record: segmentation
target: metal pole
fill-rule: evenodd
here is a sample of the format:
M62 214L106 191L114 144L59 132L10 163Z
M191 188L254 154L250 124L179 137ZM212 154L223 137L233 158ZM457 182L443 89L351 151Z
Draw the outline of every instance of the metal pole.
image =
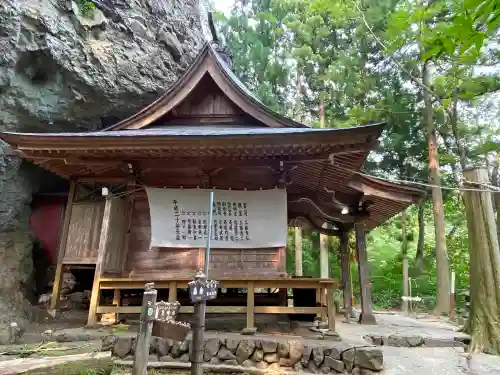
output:
M206 301L195 303L194 308L194 317L192 331L192 345L191 372L192 375L203 375L203 370L202 366L203 360L204 328L206 307Z
M192 334L192 344L191 375L203 375L203 356L204 334L204 328L206 312L206 300L194 303L194 314ZM208 226L207 241L205 255L204 280L208 280L208 275L210 259L210 252L212 232L213 210L214 196L214 192L211 190L210 195L209 215Z
M204 273L206 277L207 281L208 279L208 275L210 256L211 241L212 233L213 210L214 196L214 192L210 190L210 205L209 214L208 229L207 242L205 254L205 264Z
M157 297L157 290L154 289L154 283L149 283L145 285L145 290L143 296L143 301L141 310L139 331L137 336L135 353L132 372L132 375L147 375L147 366L149 355L149 343L151 335L154 318L154 307Z

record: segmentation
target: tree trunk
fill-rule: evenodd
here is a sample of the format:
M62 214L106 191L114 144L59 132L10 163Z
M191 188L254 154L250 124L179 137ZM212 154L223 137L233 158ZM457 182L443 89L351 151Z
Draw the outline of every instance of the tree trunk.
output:
M450 123L453 135L460 164L463 172L466 166L466 159L465 150L462 144L460 136L458 129L458 111L457 107L458 103L458 99L455 91L453 101L451 105L450 114Z
M401 214L401 221L402 225L401 230L401 251L403 258L403 296L407 297L409 292L408 287L408 261L407 252L408 248L407 223L407 213L405 209ZM402 302L402 309L406 314L408 311L408 301L404 300Z
M500 304L500 252L493 210L492 194L488 192L468 191L464 194L465 198L468 229L470 264L469 263L470 294L471 304L469 318L465 329L471 336L470 351L477 352L486 351L493 354L500 354ZM466 180L487 184L489 181L486 169L471 169L464 172ZM477 184L471 187L477 188Z
M443 202L440 178L436 131L433 120L433 113L431 97L427 90L423 90L424 108L423 119L428 137L429 161L429 174L431 184L436 185L432 190L432 199L435 230L436 254L437 282L437 290L436 303L434 313L438 315L445 313L449 313L450 303L449 296L450 286L449 262L446 244L446 238L444 212ZM425 86L430 87L428 63L427 60L422 66L422 81Z
M425 208L425 201L423 201L419 204L418 211L418 239L416 252L416 256L415 260L416 266L419 270L422 270L424 261L424 257L425 235L425 222L424 218Z
M492 175L492 185L499 187L500 187L500 153L497 153L496 158L494 164ZM496 213L496 222L497 228L498 240L500 243L500 193L494 193L493 196Z
M328 248L329 242L329 237L324 234L320 234L320 278L328 278L329 276ZM324 103L321 97L319 105L319 113L320 127L323 128L325 127L325 122Z

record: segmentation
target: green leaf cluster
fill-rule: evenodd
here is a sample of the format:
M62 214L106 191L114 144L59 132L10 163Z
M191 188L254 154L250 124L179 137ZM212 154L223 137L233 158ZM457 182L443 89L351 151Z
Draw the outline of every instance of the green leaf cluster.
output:
M324 109L324 119L326 127L343 127L382 121L387 123L378 148L370 154L364 169L368 172L382 177L420 182L428 182L428 135L423 116L423 88L414 82L421 81L422 64L428 63L431 70L429 89L432 101L432 118L436 134L442 185L459 186L463 166L499 159L500 147L499 109L495 95L500 89L500 74L496 68L500 62L498 50L483 48L494 35L496 7L488 18L474 16L485 1L442 0L417 2L405 0L312 0L250 0L246 2L237 2L228 17L218 16L218 26L233 54L235 72L262 101L275 110L312 126L320 126L320 109ZM411 207L407 212L406 235L399 217L370 232L368 241L369 259L371 264L373 298L376 306L390 308L401 306L403 252L409 255L414 294L424 297L422 308L431 308L436 290L435 235L431 204L426 200L422 226L418 221L419 207ZM468 241L461 197L456 191L443 190L449 259L457 277L457 291L466 291L468 284ZM305 233L303 243L303 268L306 275L319 276L319 236L315 233ZM339 278L338 242L332 240L330 244L330 273ZM287 269L294 273L293 236L290 236ZM474 27L484 38L475 34L469 47L463 41L469 27ZM479 23L493 24L491 29L477 29ZM419 256L416 249L423 249Z
M83 17L89 18L91 19L94 17L95 13L95 4L90 0L76 0L76 3L78 7L79 11Z

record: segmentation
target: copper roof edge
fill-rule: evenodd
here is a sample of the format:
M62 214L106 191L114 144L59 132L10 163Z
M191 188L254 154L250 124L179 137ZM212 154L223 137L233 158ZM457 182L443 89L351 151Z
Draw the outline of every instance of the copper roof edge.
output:
M177 135L173 134L168 135L164 135L159 131L149 131L145 129L139 129L131 130L123 129L111 132L95 131L84 132L30 133L18 132L0 131L0 138L8 142L7 139L13 137L22 137L55 138L60 137L69 138L73 137L82 139L89 138L130 138L137 137L156 138L177 137L182 138L199 136L197 135L185 135L181 134ZM262 127L249 130L246 134L243 128L241 132L236 130L232 134L230 130L225 133L218 134L198 135L201 136L230 136L275 135L282 135L286 133L290 135L294 135L317 133L347 133L351 132L356 133L372 130L376 139L380 136L385 127L386 122L381 122L377 123L339 128L314 128L310 127L302 128L278 128ZM201 130L204 125L199 125ZM169 130L169 125L164 127Z

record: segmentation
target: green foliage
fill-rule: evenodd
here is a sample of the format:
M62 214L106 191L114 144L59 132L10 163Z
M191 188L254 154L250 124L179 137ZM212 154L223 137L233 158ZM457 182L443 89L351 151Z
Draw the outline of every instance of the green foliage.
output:
M81 375L106 375L106 371L101 369L102 370L90 369L92 370L87 370L81 373Z
M499 111L486 102L500 88L498 69L487 69L500 63L497 48L483 48L491 41L499 22L498 8L491 8L491 1L483 0L417 2L406 0L348 0L344 1L322 0L252 0L236 3L229 17L218 15L218 26L233 54L235 71L265 104L277 111L313 126L320 124L320 107L324 108L326 127L346 127L376 121L386 121L387 127L380 139L380 146L369 158L364 168L368 172L386 178L428 182L428 136L422 116L422 87L414 82L421 79L422 64L429 59L432 73L429 89L432 93L434 125L438 136L438 150L442 184L459 186L462 167L498 158L500 133L497 117ZM369 233L368 244L374 305L380 308L397 308L401 305L403 252L408 253L413 295L420 295L424 300L417 308L427 309L433 305L436 292L435 232L430 202L425 202L423 227L418 224L418 207L411 207L407 212L406 235L400 216ZM448 252L452 269L456 272L457 296L468 288L468 250L467 231L461 198L456 191L443 190ZM319 277L319 235L305 232L302 245L304 275ZM332 277L340 278L338 241L330 242L330 270ZM295 266L293 236L289 235L287 270L293 274ZM353 264L354 291L358 293L356 268ZM423 258L416 258L418 244L423 251Z
M95 4L90 0L76 0L76 3L80 12L83 17L89 18L93 18L95 14Z

